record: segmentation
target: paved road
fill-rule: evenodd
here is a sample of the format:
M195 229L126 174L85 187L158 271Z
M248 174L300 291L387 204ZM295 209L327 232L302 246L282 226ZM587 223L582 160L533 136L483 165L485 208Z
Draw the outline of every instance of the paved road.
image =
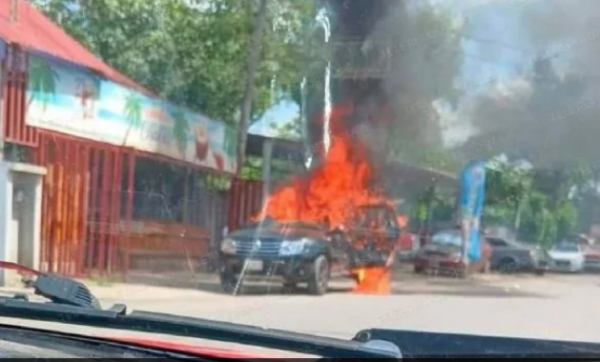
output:
M344 338L350 338L360 329L372 327L530 337L591 341L600 342L600 315L597 311L600 298L600 276L549 275L544 277L526 276L490 276L478 276L467 281L444 278L419 278L404 276L395 281L392 296L365 296L349 294L348 285L338 284L333 292L323 297L313 297L301 294L285 295L277 288L266 289L263 285L249 288L245 295L234 297L220 294L216 280L205 278L196 290L190 289L154 287L139 285L115 285L107 287L93 286L94 292L100 296L105 307L115 302L125 302L132 308L207 318Z

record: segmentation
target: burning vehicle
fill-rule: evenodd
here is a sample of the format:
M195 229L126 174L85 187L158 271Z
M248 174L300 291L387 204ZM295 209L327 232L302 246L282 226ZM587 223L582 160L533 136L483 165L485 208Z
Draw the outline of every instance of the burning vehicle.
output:
M374 268L389 268L393 262L400 229L391 201L378 186L376 175L367 149L347 126L346 119L354 113L353 106L340 106L332 111L329 126L330 138L322 153L320 164L269 196L262 211L253 218L253 223L228 235L221 245L222 266L220 275L224 291L235 293L245 278L258 275L264 277L283 276L285 286L294 286L298 283L307 283L310 292L316 296L326 293L330 277L352 276L359 284L368 277L369 271Z
M229 235L221 242L221 267L220 274L222 289L229 294L236 294L244 280L256 278L269 280L282 279L284 287L289 290L293 290L301 283L305 283L311 295L322 295L326 293L330 279L347 277L360 278L360 274L353 272L358 269L373 267L384 267L391 263L395 244L400 232L393 209L384 204L371 204L358 207L353 218L349 224L339 226L332 230L324 223L320 224L300 221L279 222L269 218L249 225Z

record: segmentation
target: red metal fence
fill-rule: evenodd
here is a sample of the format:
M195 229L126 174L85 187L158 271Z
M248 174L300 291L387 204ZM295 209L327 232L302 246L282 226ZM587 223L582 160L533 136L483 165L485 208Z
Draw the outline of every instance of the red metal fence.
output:
M37 147L39 140L39 136L36 128L27 125L25 121L26 111L28 103L27 97L28 73L27 69L28 59L27 53L23 52L19 47L13 46L7 46L7 53L2 62L3 75L2 90L3 105L2 110L2 133L4 141L25 146Z
M258 181L246 181L234 178L230 189L229 212L228 228L230 232L236 230L245 223L249 221L250 218L261 210L263 193L263 183Z
M125 220L131 220L132 209L130 198L123 198L121 192L124 184L127 191L132 190L134 155L129 151L106 145L94 143L56 134L42 133L40 147L38 151L38 163L47 168L47 174L44 180L41 250L41 266L44 271L75 275L80 275L91 270L110 271L126 268L125 259L121 258L121 263L117 267L117 247L119 233L114 226L120 224L122 212L125 216ZM124 182L124 168L126 177Z

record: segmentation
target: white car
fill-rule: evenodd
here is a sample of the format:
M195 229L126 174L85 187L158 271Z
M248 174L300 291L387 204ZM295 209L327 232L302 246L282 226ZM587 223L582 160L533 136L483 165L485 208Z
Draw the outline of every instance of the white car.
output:
M572 243L559 243L552 248L548 253L551 259L550 266L551 270L558 271L575 272L579 272L583 271L585 264L585 258L583 249L579 245Z

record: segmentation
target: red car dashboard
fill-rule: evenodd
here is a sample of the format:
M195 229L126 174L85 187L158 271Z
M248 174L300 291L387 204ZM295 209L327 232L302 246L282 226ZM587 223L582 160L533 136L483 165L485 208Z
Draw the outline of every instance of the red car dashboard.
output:
M99 358L106 359L137 358L165 358L169 359L192 358L203 358L209 360L224 358L252 358L244 355L209 349L203 350L199 348L191 349L176 348L172 344L133 343L83 337L67 334L13 327L0 326L0 358Z

